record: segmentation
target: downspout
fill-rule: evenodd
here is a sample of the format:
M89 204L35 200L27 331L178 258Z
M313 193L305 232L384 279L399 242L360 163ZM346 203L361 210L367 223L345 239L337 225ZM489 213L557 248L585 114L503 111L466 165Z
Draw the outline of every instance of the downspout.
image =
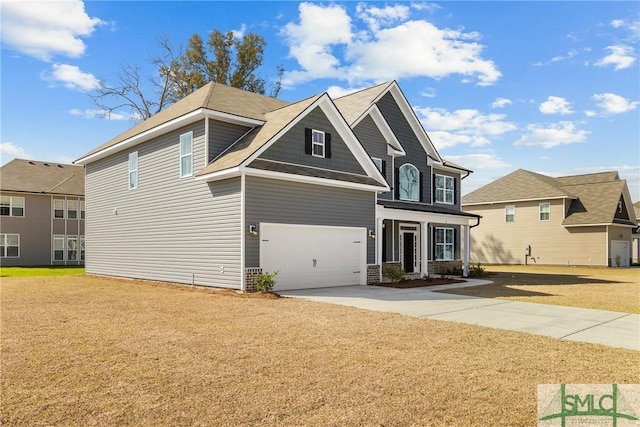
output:
M470 239L471 229L476 227L480 225L480 221L481 217L479 216L475 218L477 219L477 221L476 225L468 226L466 244L467 242L466 249L466 250L469 254L469 258L465 264L463 273L463 277L468 277L469 275L470 265L469 267L470 261Z

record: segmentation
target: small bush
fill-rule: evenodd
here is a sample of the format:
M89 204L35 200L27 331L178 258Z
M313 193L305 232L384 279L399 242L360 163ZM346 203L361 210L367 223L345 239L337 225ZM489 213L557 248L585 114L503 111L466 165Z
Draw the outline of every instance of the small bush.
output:
M276 271L272 273L268 272L264 272L257 275L255 279L256 290L260 292L265 293L271 292L275 284L275 277L278 275L279 271Z
M619 254L617 254L615 258L615 262L617 267L620 267L621 263L621 258Z
M405 272L401 267L397 266L389 265L391 266L385 266L383 269L383 275L384 277L389 279L390 280L394 283L398 283L403 277L406 273Z
M470 267L470 271L469 273L470 277L481 277L485 275L485 268L480 265L482 264L479 263Z

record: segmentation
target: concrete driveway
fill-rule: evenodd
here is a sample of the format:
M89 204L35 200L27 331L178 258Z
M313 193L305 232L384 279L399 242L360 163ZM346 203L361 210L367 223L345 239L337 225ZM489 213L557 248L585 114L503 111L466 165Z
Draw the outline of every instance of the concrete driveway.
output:
M492 283L487 281L477 280L470 280L466 283L407 289L398 289L374 286L352 286L286 291L279 292L284 296L342 305L376 311L395 313L411 316L464 323L541 335L565 340L587 342L640 351L640 315L618 312L493 299L441 293L434 291Z

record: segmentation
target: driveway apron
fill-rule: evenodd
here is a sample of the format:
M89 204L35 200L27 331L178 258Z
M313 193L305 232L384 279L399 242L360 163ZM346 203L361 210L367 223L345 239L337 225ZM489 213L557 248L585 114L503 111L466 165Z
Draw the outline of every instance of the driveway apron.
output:
M280 293L284 296L300 298L376 311L395 313L411 316L464 323L494 328L523 332L566 340L593 343L640 351L640 315L618 312L493 299L435 292L440 290L486 284L491 282L479 280L470 280L466 283L407 289L398 289L375 286L352 286L286 291Z

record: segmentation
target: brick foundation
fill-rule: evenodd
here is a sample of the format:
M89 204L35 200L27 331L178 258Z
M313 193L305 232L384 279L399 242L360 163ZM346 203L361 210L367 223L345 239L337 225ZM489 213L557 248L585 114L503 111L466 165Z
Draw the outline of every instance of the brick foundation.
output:
M380 283L380 265L375 264L377 265L367 265L367 285L374 285Z
M262 268L245 268L244 275L245 273L245 292L255 292L257 291L255 283L255 280L258 275L262 273Z
M455 260L451 261L429 261L428 265L428 269L429 275L436 275L445 274L449 270L458 269L462 269L463 265L462 260Z

